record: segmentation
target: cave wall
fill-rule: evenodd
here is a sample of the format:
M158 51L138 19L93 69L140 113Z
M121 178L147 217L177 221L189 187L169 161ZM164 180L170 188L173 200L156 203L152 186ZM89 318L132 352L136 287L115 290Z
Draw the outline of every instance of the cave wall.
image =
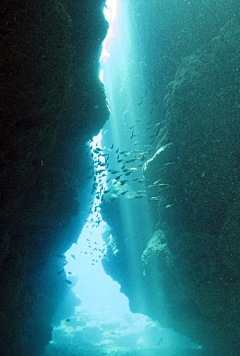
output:
M149 1L147 7L145 1L131 1L132 26L139 53L139 74L143 77L154 106L150 113L153 122L162 122L155 149L151 158L146 161L144 175L149 185L158 179L169 186L167 190L160 188L154 193L154 221L157 217L156 230L147 243L148 237L124 232L125 222L120 213L121 202L114 201L119 210L118 218L111 204L104 208L107 221L118 220L117 224L121 227L120 234L116 231L109 244L107 257L104 262L105 270L122 284L122 290L129 296L131 309L135 312L143 312L167 327L189 336L201 345L206 355L239 355L239 296L240 292L239 277L239 142L240 137L239 116L239 39L240 21L238 1L221 1L215 2ZM125 262L129 257L124 246L139 243L138 255L134 257L142 267L137 277L139 282L134 285L133 281L136 277ZM141 218L141 205L134 207L134 214ZM134 81L129 71L129 82ZM139 303L139 293L144 303Z
M63 267L65 261L62 255L78 237L89 209L89 204L86 198L92 188L88 186L87 176L93 168L92 159L87 142L99 131L109 115L103 87L98 78L98 64L102 41L106 34L108 26L103 14L104 1L66 1L48 0L44 1L12 0L1 2L1 60L0 85L1 89L0 120L0 183L1 210L0 223L1 236L0 241L0 335L1 355L32 356L42 354L51 337L51 318L68 289L64 274L57 274Z
M160 173L159 177L173 185L170 194L160 193L161 198L158 204L159 213L163 221L157 242L157 248L152 241L143 254L146 284L151 273L152 259L161 266L162 272L159 277L153 277L153 283L162 284L167 298L170 320L166 323L174 326L177 330L187 334L210 350L235 355L238 349L239 341L239 295L240 291L239 278L239 248L236 243L239 238L239 163L239 141L240 137L239 116L239 108L236 99L236 94L239 83L239 40L240 28L238 23L229 21L220 31L217 37L188 57L184 58L176 73L175 80L168 85L168 93L165 98L166 118L166 130L173 145L168 148L173 163ZM160 153L148 164L147 171L151 176L152 170L163 167L166 163Z

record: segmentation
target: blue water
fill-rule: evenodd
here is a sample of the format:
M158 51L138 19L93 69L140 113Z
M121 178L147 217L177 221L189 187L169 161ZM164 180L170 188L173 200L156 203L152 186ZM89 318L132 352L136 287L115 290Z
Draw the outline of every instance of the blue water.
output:
M131 313L128 298L120 290L121 286L105 273L101 261L106 255L106 237L111 240L111 234L107 225L102 219L100 208L101 197L105 189L110 189L114 183L117 188L117 183L112 181L107 183L108 173L106 166L107 154L111 155L109 169L119 169L119 165L113 155L117 155L119 149L133 149L133 142L132 137L138 133L128 129L137 121L142 130L145 124L145 120L139 119L137 112L133 112L131 103L133 99L142 105L147 94L142 77L136 76L135 90L131 91L128 86L127 79L127 72L135 69L135 54L130 45L131 36L128 25L128 8L116 0L107 2L108 11L105 10L105 14L110 24L109 32L104 43L101 59L100 78L104 83L111 113L109 121L99 134L91 143L91 147L96 170L95 175L96 179L93 183L93 204L87 220L77 243L73 245L66 255L67 264L65 270L69 280L72 284L72 290L77 298L81 300L80 304L75 306L74 312L63 319L60 324L55 326L53 333L53 344L77 345L87 343L94 345L108 347L154 348L171 350L172 348L185 349L190 349L195 346L190 339L171 330L162 328L158 323L141 314ZM115 64L121 76L126 77L126 82L121 89L124 96L116 102L111 74ZM132 187L127 183L124 187L118 185L118 193L123 193L127 185L126 198L131 197L131 190L134 197L138 190L143 188L136 183ZM134 149L144 150L145 138L139 137L133 140L140 142ZM126 105L123 117L118 116L118 105ZM123 126L125 137L119 134L119 125ZM141 168L136 168L136 163L132 167L141 174ZM134 251L132 249L130 259L134 258ZM130 70L126 65L130 59ZM149 203L145 201L147 212ZM128 225L129 233L133 226ZM150 225L145 227L150 230ZM105 241L102 239L105 234ZM148 216L148 221L152 220ZM61 314L61 304L59 310Z

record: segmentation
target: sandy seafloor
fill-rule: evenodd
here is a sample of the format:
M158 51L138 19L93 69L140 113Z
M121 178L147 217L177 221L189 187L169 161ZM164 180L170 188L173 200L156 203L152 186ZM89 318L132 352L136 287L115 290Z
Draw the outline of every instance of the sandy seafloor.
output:
M196 350L192 349L190 350L175 350L155 348L155 349L132 348L118 347L109 347L95 346L88 344L84 344L82 345L49 345L46 350L44 356L204 356L203 350Z

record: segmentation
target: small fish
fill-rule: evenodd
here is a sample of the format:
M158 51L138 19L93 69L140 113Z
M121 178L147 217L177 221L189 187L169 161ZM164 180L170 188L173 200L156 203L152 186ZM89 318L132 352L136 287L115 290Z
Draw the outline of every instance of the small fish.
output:
M128 160L124 161L127 163L130 163L136 161L138 159L136 158Z
M72 320L70 319L66 319L66 322L70 322Z
M165 163L164 166L165 167L171 165L175 165L175 162L167 162L169 163Z
M76 259L75 255L71 254L71 257L76 260Z
M144 179L138 179L139 184L140 183L142 183L146 182L146 179L142 178Z
M156 188L156 185L152 184L152 185L147 186L147 189Z
M144 161L146 158L146 156L145 156L147 152L145 153L141 153L143 154L139 155L140 158L139 159L140 161Z
M96 148L92 151L95 153L98 153L103 152L102 149L98 148Z
M147 93L148 91L148 89L146 89L144 93L141 97L141 99L143 99Z
M136 195L135 198L140 199L144 197L146 197L146 195L144 194L139 194L141 195Z
M174 204L175 203L171 204L170 204L164 207L167 209L173 206Z
M160 131L161 127L162 126L159 126L156 131L155 134L157 137Z
M120 180L119 182L122 184L120 185L124 185L128 180Z
M109 170L110 173L115 174L120 172L121 171Z
M59 275L65 271L63 270L62 270L57 273Z
M69 280L65 280L67 284L71 284L73 283Z
M133 137L135 137L140 136L145 134L138 133L136 134L134 134Z

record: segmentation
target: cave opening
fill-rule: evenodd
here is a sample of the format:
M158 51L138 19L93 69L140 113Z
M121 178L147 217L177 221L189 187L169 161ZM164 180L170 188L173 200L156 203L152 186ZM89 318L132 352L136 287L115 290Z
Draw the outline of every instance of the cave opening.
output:
M143 173L143 166L150 156L152 141L151 135L146 136L145 131L152 128L148 113L154 110L155 101L151 100L151 108L145 101L149 95L147 86L141 73L141 68L146 65L143 59L139 60L138 53L134 42L136 34L132 27L134 22L130 3L120 4L119 0L107 0L103 11L109 24L109 30L103 45L100 59L99 78L104 85L111 114L109 120L98 134L88 143L91 149L95 172L92 183L91 209L77 243L72 245L65 255L65 271L70 290L53 319L54 330L52 344L71 345L84 345L88 344L99 347L145 349L167 349L176 348L183 350L197 347L190 339L171 330L165 328L144 314L145 306L142 281L138 277L142 267L138 256L142 246L127 238L122 248L127 256L126 265L127 274L131 274L130 280L134 285L133 289L138 291L134 305L130 305L124 289L105 272L109 270L107 251L109 245L112 249L111 253L117 258L119 250L112 234L120 231L118 226L114 231L115 220L108 219L114 226L109 226L103 219L109 215L105 211L105 206L118 200L118 206L124 226L121 232L124 236L142 234L149 240L154 230L154 220L152 216L152 209L144 186L147 180ZM139 205L142 212L141 223L137 227L134 218L134 208L133 201Z

